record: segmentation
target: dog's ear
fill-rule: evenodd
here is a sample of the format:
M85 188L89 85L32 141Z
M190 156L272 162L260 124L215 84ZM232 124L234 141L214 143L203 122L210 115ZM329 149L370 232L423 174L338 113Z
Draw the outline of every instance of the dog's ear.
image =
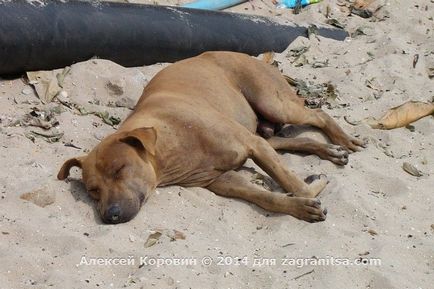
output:
M155 155L157 135L155 129L151 127L147 127L143 128L138 128L126 133L126 135L120 139L120 141L128 144L136 148L143 149L152 155Z
M86 157L78 157L76 158L72 158L66 161L62 166L57 176L57 177L59 180L63 180L67 178L69 175L70 169L75 166L81 168L82 168L82 164L85 158Z

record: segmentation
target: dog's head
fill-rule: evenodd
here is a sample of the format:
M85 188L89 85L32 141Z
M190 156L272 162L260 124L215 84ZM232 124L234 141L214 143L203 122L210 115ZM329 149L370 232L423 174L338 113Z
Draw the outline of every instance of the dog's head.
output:
M139 128L129 132L119 132L109 136L103 140L86 156L69 159L64 163L57 176L59 180L63 180L68 177L70 169L75 166L82 169L83 181L90 196L98 202L97 209L102 219L106 223L120 223L129 221L137 214L143 202L151 191L155 189L156 183L156 175L154 162L156 138L156 131L152 128Z

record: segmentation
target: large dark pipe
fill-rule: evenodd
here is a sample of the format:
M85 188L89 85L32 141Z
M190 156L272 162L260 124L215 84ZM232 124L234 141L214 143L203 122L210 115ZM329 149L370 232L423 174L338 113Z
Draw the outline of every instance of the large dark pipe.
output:
M59 68L95 57L108 59L127 67L153 64L159 62L171 62L197 55L205 51L216 50L236 51L254 55L269 51L282 52L296 37L307 35L307 27L292 25L281 25L262 17L220 12L174 7L105 2L95 2L52 0L0 0L0 75L16 74L34 70L45 70ZM341 40L347 36L346 31L326 28L322 28L319 32L325 36Z

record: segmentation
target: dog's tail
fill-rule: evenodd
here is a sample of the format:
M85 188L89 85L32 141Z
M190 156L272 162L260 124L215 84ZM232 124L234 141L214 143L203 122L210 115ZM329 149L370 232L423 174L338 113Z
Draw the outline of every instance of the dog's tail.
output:
M262 60L263 61L268 64L272 65L274 62L274 52L270 51L272 52L267 52L263 53Z

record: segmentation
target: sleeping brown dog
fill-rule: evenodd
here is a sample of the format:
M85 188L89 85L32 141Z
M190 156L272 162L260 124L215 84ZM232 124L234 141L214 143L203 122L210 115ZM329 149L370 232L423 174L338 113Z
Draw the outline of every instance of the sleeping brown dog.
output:
M276 150L301 151L311 153L340 165L347 164L349 151L358 151L363 142L346 134L333 119L320 109L313 110L304 107L304 100L298 97L275 67L240 53L224 52L208 52L199 56L180 61L160 71L146 87L133 112L123 123L117 132L105 138L88 155L71 159L65 162L57 176L61 180L67 178L71 167L76 166L82 169L83 180L90 195L98 204L97 208L104 222L119 223L131 220L138 212L142 204L157 186L178 185L188 187L194 186L206 188L219 195L243 199L269 211L287 214L306 221L313 222L325 220L326 212L316 197L328 183L325 175L313 176L303 181L282 163ZM259 118L270 124L281 124L310 125L320 128L329 138L333 144L324 144L305 138L283 138L272 135L268 126L268 140L256 134L258 128ZM239 175L237 171L249 157L280 185L288 194L271 192L252 184Z

